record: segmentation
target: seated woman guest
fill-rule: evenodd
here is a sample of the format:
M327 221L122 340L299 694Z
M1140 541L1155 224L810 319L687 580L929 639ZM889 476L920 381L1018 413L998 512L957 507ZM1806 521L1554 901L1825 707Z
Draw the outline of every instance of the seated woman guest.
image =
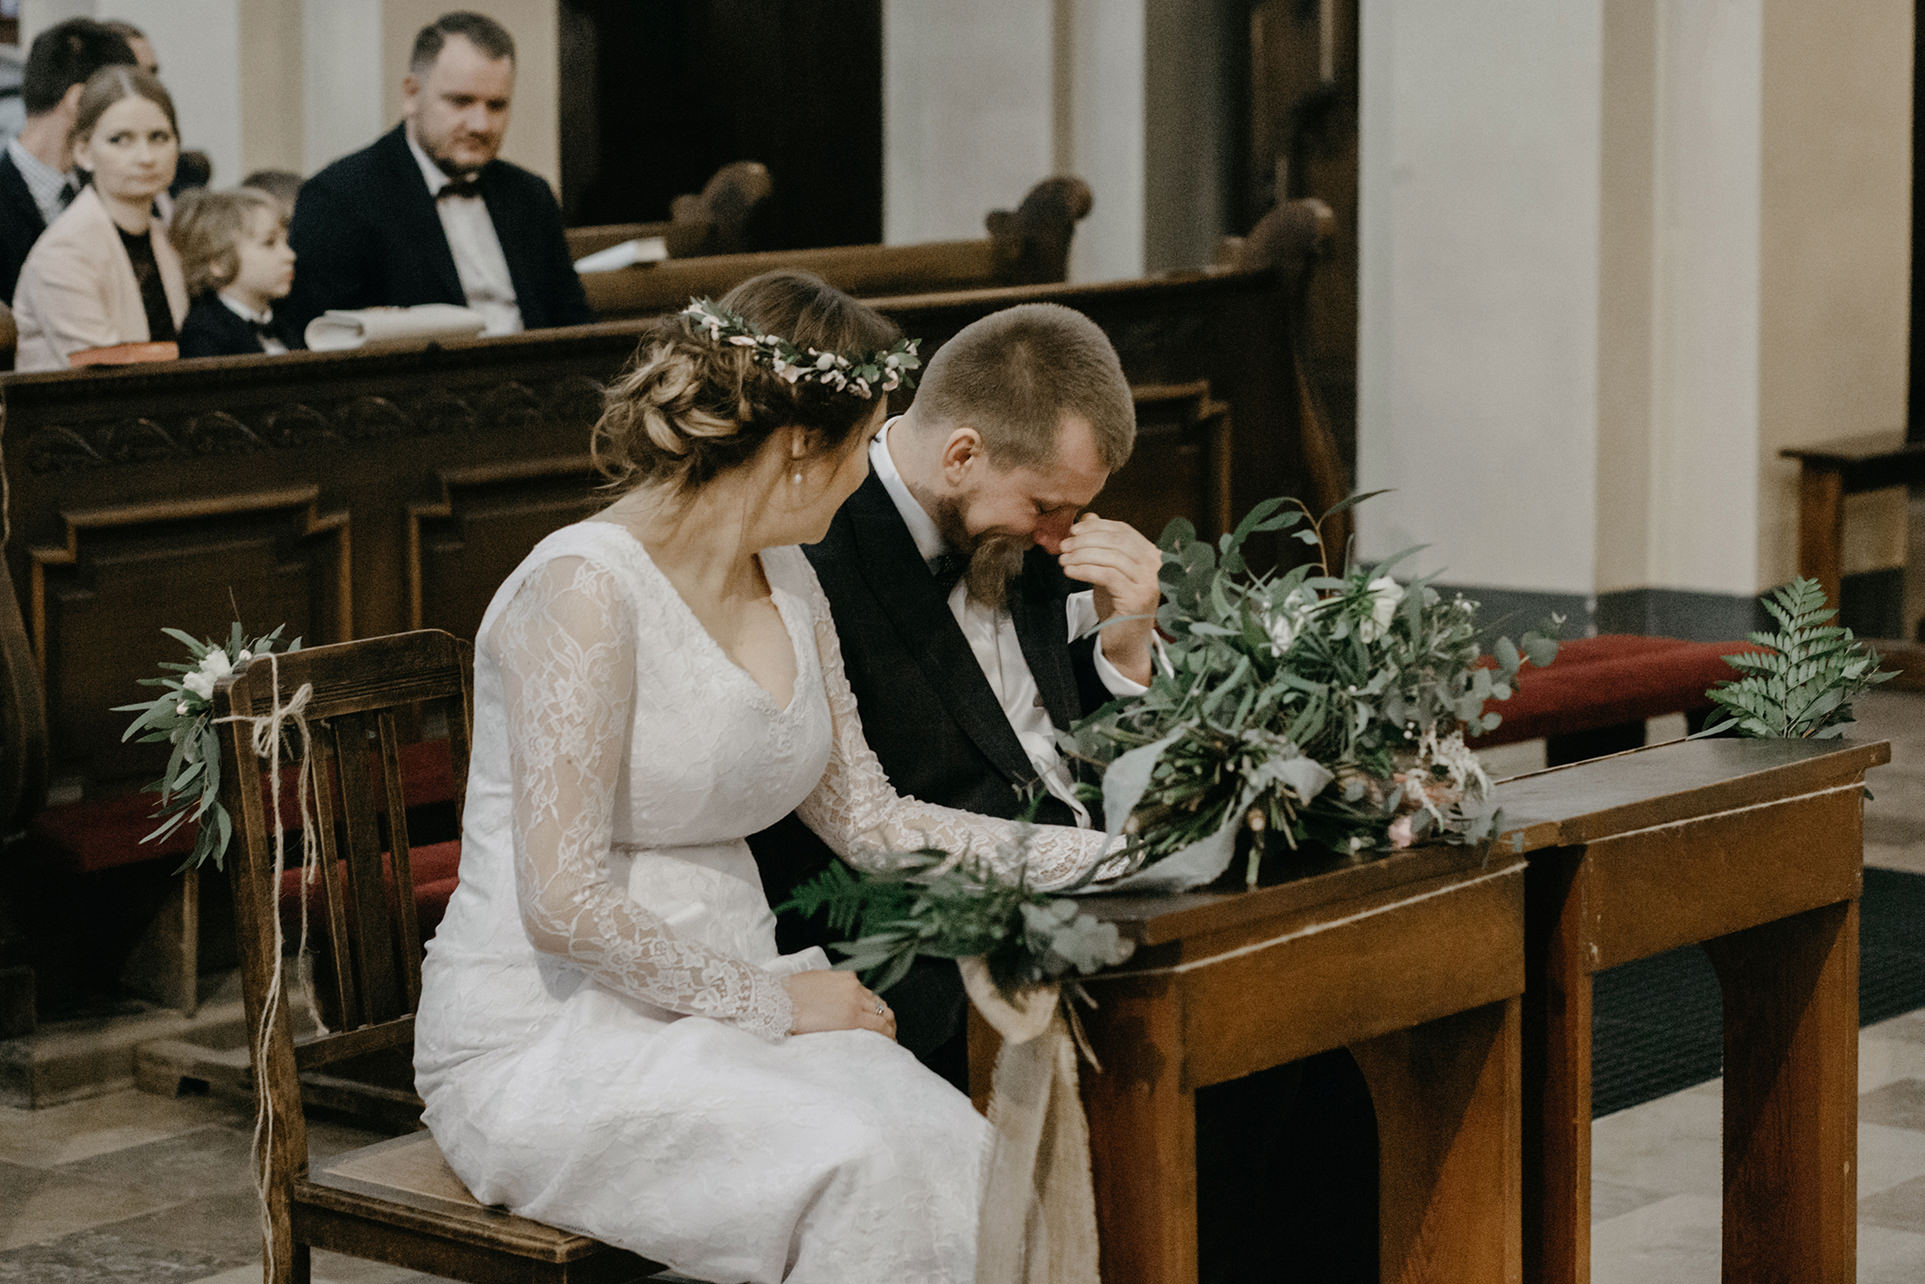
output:
M187 285L194 301L180 330L179 353L182 358L286 352L286 347L273 332L272 301L285 297L292 285L295 255L287 240L287 214L283 206L267 193L245 187L228 191L193 190L179 200L168 234L180 256Z
M889 1006L815 949L784 956L746 838L792 809L846 860L875 868L906 848L970 849L1047 889L1114 868L1103 833L1041 826L1018 858L1014 823L923 803L896 793L864 739L828 603L798 544L818 540L862 479L895 375L853 380L841 371L889 364L894 325L808 273L773 272L653 325L610 393L593 441L599 464L626 491L603 512L545 538L499 589L478 630L473 744L458 887L426 956L414 1059L427 1122L450 1165L477 1197L647 1255L697 1279L729 1282L972 1281L987 1125L961 1094L897 1044Z
M76 352L143 342L174 342L189 299L179 260L163 232L156 235L155 200L173 180L179 147L173 100L155 77L135 67L110 65L90 77L78 100L74 133L75 162L92 173L92 181L35 243L22 269L15 300L18 340L16 370L65 369Z

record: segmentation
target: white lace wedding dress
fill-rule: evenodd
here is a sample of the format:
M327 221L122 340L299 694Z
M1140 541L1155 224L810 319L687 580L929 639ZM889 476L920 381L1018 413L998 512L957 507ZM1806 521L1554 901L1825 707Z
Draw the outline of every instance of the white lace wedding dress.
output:
M550 535L500 588L478 632L474 736L458 889L425 958L415 1064L427 1122L452 1167L479 1199L637 1251L703 1280L842 1284L970 1281L986 1125L967 1100L885 1036L861 1030L794 1036L784 974L828 965L820 950L780 957L771 913L744 838L794 810L835 849L858 866L922 844L985 850L1006 824L897 796L863 738L824 596L799 549L768 550L761 561L796 654L795 693L785 708L726 656L625 528L590 520ZM1102 859L1102 834L1045 828L1028 853L1033 882L1065 884Z

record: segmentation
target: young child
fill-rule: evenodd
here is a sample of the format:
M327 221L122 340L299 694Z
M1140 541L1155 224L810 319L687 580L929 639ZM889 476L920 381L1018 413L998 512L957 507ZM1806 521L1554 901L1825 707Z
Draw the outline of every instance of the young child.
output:
M295 255L287 241L287 212L271 195L249 188L218 191L198 189L184 194L177 205L170 230L193 301L179 332L180 357L287 352L273 330L272 301L286 296L292 284Z

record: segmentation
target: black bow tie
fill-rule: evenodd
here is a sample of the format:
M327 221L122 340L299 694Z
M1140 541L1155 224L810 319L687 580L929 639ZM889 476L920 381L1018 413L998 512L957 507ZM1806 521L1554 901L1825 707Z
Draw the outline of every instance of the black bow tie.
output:
M930 564L932 577L941 595L946 599L966 572L971 559L967 554L947 552L937 556Z
M437 202L444 199L482 196L477 178L471 177L452 180L440 189L436 196Z

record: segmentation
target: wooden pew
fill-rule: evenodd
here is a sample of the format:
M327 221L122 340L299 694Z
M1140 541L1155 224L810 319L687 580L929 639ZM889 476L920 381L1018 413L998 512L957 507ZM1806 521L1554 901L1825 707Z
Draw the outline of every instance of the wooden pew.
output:
M1899 486L1917 486L1925 482L1925 442L1908 439L1903 429L1889 429L1807 447L1781 449L1780 455L1800 464L1800 497L1798 531L1798 574L1818 580L1834 606L1841 601L1845 500L1849 495ZM1898 670L1897 688L1925 691L1925 622L1921 622L1919 639L1880 640L1875 644L1887 667Z
M672 203L669 221L614 224L569 228L566 233L571 259L577 259L632 239L658 237L666 241L670 258L741 253L749 248L752 222L772 194L772 180L766 167L759 162L741 161L722 167L705 185L702 193L677 196Z
M12 532L4 551L19 627L0 627L9 709L28 707L11 692L31 689L46 718L0 717L0 749L17 818L32 819L47 802L123 797L159 774L164 746L121 744L128 715L109 711L143 694L136 682L174 651L161 627L223 635L237 610L250 631L282 625L313 643L433 627L470 639L499 581L543 534L608 502L589 470L585 449L604 383L632 355L641 326L623 322L386 353L302 353L6 377L3 447ZM1142 446L1098 507L1155 533L1170 515L1188 515L1206 532L1265 495L1296 492L1323 506L1346 490L1295 352L1293 314L1325 224L1311 211L1289 211L1299 232L1271 255L1168 277L1076 286L1036 285L903 296L877 301L930 351L971 320L1019 301L1054 300L1086 311L1115 341L1142 408Z
M864 298L1064 281L1074 226L1091 208L1090 188L1077 178L1058 177L1038 183L1015 211L993 211L987 218L988 238L903 245L870 245L726 254L666 261L582 277L590 305L604 322L651 315L682 305L690 297L717 297L743 280L776 267L795 267L815 272L839 288Z

